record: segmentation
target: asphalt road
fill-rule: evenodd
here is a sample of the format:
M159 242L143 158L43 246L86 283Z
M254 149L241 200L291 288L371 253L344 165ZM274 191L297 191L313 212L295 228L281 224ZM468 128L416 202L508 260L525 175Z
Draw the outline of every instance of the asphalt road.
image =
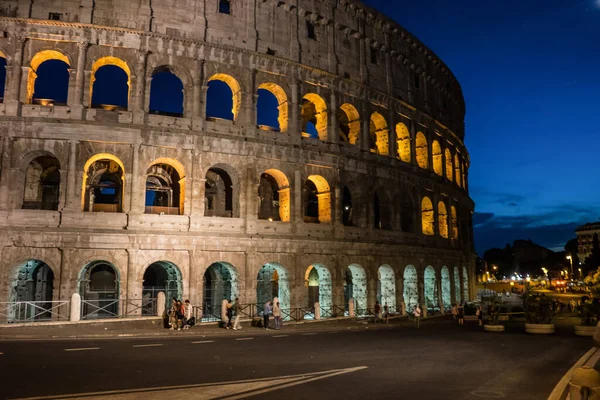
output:
M28 341L0 341L0 398L7 399L43 396L50 398L147 399L235 399L239 398L282 399L326 399L342 397L346 399L472 399L495 398L518 399L545 399L572 364L592 346L590 338L577 338L570 331L549 336L531 336L514 329L501 334L484 333L473 323L462 328L447 320L436 319L424 322L418 330L405 323L376 328L371 325L352 330L343 329L304 331L283 330L266 332L248 327L232 334L212 337L168 337L140 339Z

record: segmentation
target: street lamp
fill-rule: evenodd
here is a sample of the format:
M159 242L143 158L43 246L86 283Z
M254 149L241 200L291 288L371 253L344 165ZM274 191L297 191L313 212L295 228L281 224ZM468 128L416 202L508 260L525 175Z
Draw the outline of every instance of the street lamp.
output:
M565 257L570 261L571 277L571 281L573 277L573 266L572 257L570 254Z
M581 281L582 279L582 269L580 268L578 268L580 279Z

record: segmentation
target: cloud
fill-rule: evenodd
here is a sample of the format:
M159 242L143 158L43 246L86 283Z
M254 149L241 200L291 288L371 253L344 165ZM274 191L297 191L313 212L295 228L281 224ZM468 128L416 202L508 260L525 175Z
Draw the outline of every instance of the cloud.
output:
M518 204L513 202L510 203L506 205L510 206L508 207L518 207ZM597 0L599 1L600 1L600 0Z

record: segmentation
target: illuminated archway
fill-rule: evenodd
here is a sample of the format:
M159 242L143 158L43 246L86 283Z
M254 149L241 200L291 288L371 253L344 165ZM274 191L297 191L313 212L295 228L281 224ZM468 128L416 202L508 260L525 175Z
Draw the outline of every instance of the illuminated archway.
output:
M185 95L183 82L174 72L172 66L164 65L155 69L153 73L150 88L150 96L149 113L154 114L165 115L177 117L182 117L184 114L184 107Z
M455 302L460 303L461 301L461 294L460 277L459 269L456 265L454 268L454 278L455 298Z
M56 104L66 104L68 94L70 61L67 56L60 52L55 50L44 50L37 53L31 60L27 83L27 97L26 101L29 105L35 101L43 105Z
M88 263L81 271L78 280L78 293L80 294L82 302L82 312L81 319L115 318L119 316L119 275L118 271L113 264L105 261L96 261Z
M448 215L445 203L443 201L439 201L438 204L438 224L439 232L440 236L447 239L448 237L449 232L448 227Z
M446 310L450 309L452 304L451 293L451 283L450 278L449 271L447 266L443 266L441 270L441 279L442 301L443 305Z
M9 307L7 314L9 322L18 321L28 321L47 320L52 318L52 312L45 310L50 310L52 306L54 282L54 274L51 268L43 261L31 259L24 262L19 266L15 275L11 283L11 289L9 298L11 303L24 302L36 302L35 305L32 304L19 307Z
M422 232L425 235L431 236L435 234L434 229L435 214L431 200L427 197L422 198L421 207Z
M312 175L307 178L304 189L304 203L305 207L304 218L305 222L320 223L331 223L331 196L330 187L326 179L318 175Z
M279 85L272 83L262 83L258 89L257 113L258 119L258 125L273 128L281 132L286 132L288 129L288 110L289 106L286 93ZM275 102L271 101L274 97ZM272 122L277 121L276 125Z
M426 266L424 273L424 279L425 301L425 307L429 310L438 309L439 305L437 299L438 295L436 277L434 268L431 266Z
M370 151L377 154L382 155L389 155L389 131L387 123L384 117L378 112L374 112L370 118Z
M61 177L60 176L60 164L57 158L51 155L43 155L36 158L29 163L25 175L25 183L24 188L22 209L51 210L58 210Z
M302 128L302 133L303 137L317 138L324 141L327 141L328 124L327 111L327 107L325 102L322 97L314 93L309 93L304 96L301 110Z
M345 142L354 145L358 144L360 133L360 116L356 108L352 104L346 103L339 108L337 115L339 127L339 132L340 142Z
M328 268L319 264L313 264L306 269L305 276L305 282L308 292L308 302L307 307L311 309L313 308L315 303L319 302L322 318L330 317L334 316L334 312L332 304L332 282L331 275Z
M158 293L163 292L165 295L166 306L168 307L172 298L182 299L183 293L182 276L178 267L173 263L166 261L158 261L149 265L144 272L142 286L142 315L156 315Z
M206 95L206 118L219 118L233 121L237 121L238 116L241 104L241 98L242 94L241 87L238 81L230 75L222 73L218 73L208 78L207 83L208 89ZM225 90L224 84L230 90ZM227 109L231 105L231 112Z
M291 191L289 181L284 173L276 169L268 169L261 176L258 190L259 202L259 206L258 219L276 221L290 221L291 215L290 205L291 199Z
M451 238L455 240L458 239L459 230L458 227L458 223L457 212L455 206L451 206L451 218L452 230L452 234Z
M458 151L455 155L454 159L455 173L455 180L456 184L460 187L462 187L462 176L460 158Z
M403 291L403 296L404 298L406 311L412 313L414 305L419 304L418 277L417 272L415 266L409 265L405 267L403 277L404 286Z
M418 208L415 204L415 199L410 191L406 191L401 195L400 204L400 218L401 230L404 232L414 233L417 228L415 222Z
M184 211L185 189L185 174L183 166L176 160L164 158L159 158L150 165L146 173L146 184L145 213L152 214L182 215Z
M125 172L123 164L118 158L111 154L105 153L101 153L90 158L85 164L82 185L82 211L109 212L122 212L124 190L125 186Z
M452 155L450 149L446 148L445 151L446 174L446 178L450 181L454 180L453 179L453 164Z
M280 264L274 263L266 263L259 271L257 277L257 291L256 298L258 309L262 310L266 302L269 301L273 302L274 298L278 298L280 304L280 308L284 311L283 320L287 315L284 313L289 313L290 305L290 294L289 275L287 269Z
M387 305L390 312L396 312L396 294L395 275L393 269L388 265L381 265L378 270L377 295L377 299L382 307L382 308Z
M428 145L426 137L422 132L418 132L416 138L416 157L418 166L423 169L429 169L428 149Z
M350 264L345 271L344 288L344 292L345 306L348 307L349 299L354 299L355 310L356 316L363 316L367 314L367 283L366 274L362 266L355 264Z
M440 145L439 141L435 140L432 143L432 157L434 173L440 176L444 175L443 174L443 156L442 149Z
M202 305L204 321L212 321L221 319L221 304L224 299L233 301L239 296L238 275L234 266L226 262L215 262L207 268L203 276L203 301Z
M465 301L469 301L469 280L467 268L463 266L462 270L463 274L462 278L463 280L463 300Z
M402 161L407 163L411 163L411 144L410 135L409 131L407 127L404 123L399 123L396 125L397 147L397 157Z
M216 217L239 218L239 205L238 201L239 191L239 185L237 182L237 177L229 173L227 166L214 166L207 171L205 181L205 216Z
M101 108L110 110L115 109L127 109L128 105L131 85L131 72L127 63L120 59L112 56L107 56L96 60L92 66L90 84L90 104L92 108Z

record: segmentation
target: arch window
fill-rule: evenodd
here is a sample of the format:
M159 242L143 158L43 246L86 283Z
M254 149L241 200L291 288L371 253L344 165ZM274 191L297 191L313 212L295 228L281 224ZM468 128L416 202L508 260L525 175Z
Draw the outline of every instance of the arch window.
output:
M52 312L48 310L52 309L54 275L52 269L44 262L37 260L28 260L19 266L11 286L10 302L35 302L35 304L26 305L22 307L9 307L8 312L8 321L14 321L49 320L52 316Z
M142 315L156 315L156 301L160 292L164 292L167 308L172 298L182 299L183 294L181 273L177 266L169 262L163 261L159 261L148 266L143 275L142 302Z
M5 56L0 50L0 103L4 102L5 93L6 75L6 71L7 61Z
M343 225L348 226L353 226L353 209L352 198L351 193L348 187L344 186L342 197L342 219Z
M301 110L302 128L302 136L309 138L319 139L324 141L327 140L327 127L328 123L327 112L327 107L325 102L321 96L313 93L309 93L304 96Z
M99 108L107 110L126 110L128 106L131 74L129 67L125 62L115 57L110 56L101 58L94 63L92 67L92 71L90 97L90 103L92 108Z
M104 212L122 212L124 187L124 172L123 167L119 160L109 155L100 155L89 161L84 169L83 200L83 211Z
M221 119L233 121L237 120L238 115L241 103L241 97L242 95L241 88L237 80L229 75L220 73L214 75L209 79L207 84L208 88L206 95L206 117L210 119Z
M435 174L442 176L443 174L443 156L442 149L438 140L434 140L432 143L432 153L433 169Z
M290 209L291 194L289 182L286 176L280 171L272 169L261 174L258 194L260 199L258 219L274 221L290 221L291 214Z
M360 133L360 117L356 108L352 105L348 103L344 103L340 108L337 113L339 129L339 135L340 141L354 145L358 144Z
M272 263L266 263L259 271L257 277L257 302L259 310L263 308L266 302L271 301L273 305L276 298L280 304L280 308L283 310L289 311L290 305L290 289L288 273L287 269L280 264ZM281 316L285 319L286 315L285 314Z
M447 266L443 266L441 270L441 279L442 301L443 304L446 309L450 309L452 301L451 298L451 283L450 278L449 271Z
M389 132L386 120L380 113L376 112L371 115L370 122L370 151L377 154L382 155L389 155Z
M412 314L414 305L418 304L419 302L418 277L416 268L411 265L407 265L404 270L403 279L404 286L403 295L405 303L406 311Z
M184 98L185 96L183 83L178 76L174 74L171 67L167 66L160 66L153 72L150 88L150 96L149 113L153 114L173 116L174 117L183 117L184 113Z
M428 145L427 140L425 136L422 132L418 132L416 138L416 157L418 166L423 169L429 169L428 149Z
M314 311L314 306L317 301L320 305L322 318L335 315L332 305L332 282L331 275L328 268L319 264L313 264L306 269L305 276L305 284L308 290L308 302L307 307Z
M234 300L239 294L239 281L237 272L234 266L225 262L215 262L208 267L205 272L203 278L203 321L216 321L221 319L222 304L223 300Z
M440 201L439 203L438 201L438 225L440 236L447 239L448 237L448 215L446 206L444 202Z
M238 216L237 197L237 184L235 187L230 175L224 169L213 167L206 173L205 192L205 216L218 217L225 217L229 218Z
M25 178L25 183L22 209L49 210L58 210L60 181L60 165L58 160L53 156L40 156L31 161L27 168Z
M451 239L457 240L458 238L458 223L457 212L455 206L451 206L451 216L452 234Z
M445 151L446 174L446 178L450 181L454 180L453 179L453 164L452 155L450 149L446 148Z
M331 196L329 184L327 182L323 177L316 175L310 175L304 185L304 202L305 206L304 221L308 223L327 223L331 222Z
M281 87L273 83L264 83L259 86L258 92L257 111L257 118L258 124L261 129L284 132L288 131L288 111L289 107L286 93Z
M119 277L117 272L113 265L104 261L96 261L89 264L83 268L78 280L78 291L82 300L82 319L88 319L111 318L118 317L119 307Z
M403 232L414 233L415 231L415 222L416 208L412 197L410 193L406 193L401 199L400 210L400 217L401 229Z
M436 278L435 269L431 266L427 266L424 272L424 290L425 307L429 310L439 309L438 296L439 296L437 283Z
M409 163L411 162L411 144L409 131L407 127L404 123L398 123L396 126L398 160L399 159L404 162Z
M390 209L391 205L384 196L381 196L375 192L373 200L373 218L374 228L377 229L392 230L391 217L392 214Z
M68 58L63 54L54 50L45 50L38 53L32 58L30 66L27 84L27 104L35 103L43 105L66 104L68 93L70 64Z
M231 14L231 1L229 0L219 0L219 13L224 14Z
M167 163L163 163L161 159L149 167L146 173L145 214L154 214L179 215L183 214L184 192L184 177L181 177L180 172L183 173L182 167L178 169Z
M427 197L422 198L421 207L422 232L425 235L430 236L434 235L435 231L434 224L435 218L435 214L431 200Z
M468 301L470 300L469 291L469 280L467 268L463 266L462 270L463 272L463 277L462 275L463 281L463 297L464 301Z
M357 316L364 316L368 315L367 306L367 283L366 274L362 266L355 264L350 264L345 272L344 287L344 295L346 311L347 311L350 299L354 299L355 311Z
M378 270L377 293L377 299L382 307L388 306L389 312L396 312L396 294L395 275L393 269L388 265L381 265Z
M455 173L455 180L456 184L460 187L462 187L462 176L460 158L458 151L455 155L454 159Z
M461 294L460 277L459 268L456 266L454 268L454 278L455 298L455 302L461 302Z

